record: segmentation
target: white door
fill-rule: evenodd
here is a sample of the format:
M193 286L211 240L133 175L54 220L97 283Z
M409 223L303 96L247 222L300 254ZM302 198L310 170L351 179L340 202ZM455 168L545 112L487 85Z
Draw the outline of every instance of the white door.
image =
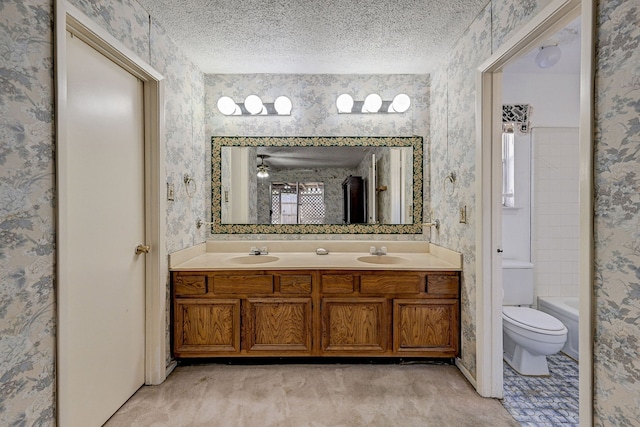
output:
M135 253L138 244L144 244L144 143L143 84L134 76L77 38L67 32L67 124L68 134L65 164L66 186L59 189L67 201L63 249L65 280L60 283L61 293L59 375L59 424L63 426L100 426L144 383L145 315L145 255Z

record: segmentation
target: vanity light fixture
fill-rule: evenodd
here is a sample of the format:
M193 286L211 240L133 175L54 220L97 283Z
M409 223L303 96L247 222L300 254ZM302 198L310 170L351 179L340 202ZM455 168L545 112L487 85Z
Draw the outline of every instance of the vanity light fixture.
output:
M217 105L218 109L223 115L230 116L247 116L268 115L287 116L291 114L292 108L292 102L287 96L278 96L273 103L264 103L259 96L253 94L246 97L242 103L236 103L232 98L225 96L219 98Z
M409 109L411 103L409 95L403 94L399 94L390 101L383 101L380 95L374 93L367 96L364 101L355 101L351 95L347 94L342 94L336 99L336 104L339 114L352 114L363 113L367 114L374 113L403 113Z
M561 57L561 51L557 44L553 44L547 45L540 46L539 51L535 58L535 63L541 68L548 68L558 63Z
M262 154L257 156L261 159L261 163L257 167L258 172L257 173L257 177L262 179L270 177L269 176L268 169L268 165L264 165L264 158L270 156Z

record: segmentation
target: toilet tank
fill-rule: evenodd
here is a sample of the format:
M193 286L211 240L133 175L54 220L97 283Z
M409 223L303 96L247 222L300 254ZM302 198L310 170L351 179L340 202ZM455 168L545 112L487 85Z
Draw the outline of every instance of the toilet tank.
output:
M527 261L523 261L511 259L503 259L502 266L502 284L504 293L503 298L503 305L524 305L531 306L534 302L534 283L533 264Z

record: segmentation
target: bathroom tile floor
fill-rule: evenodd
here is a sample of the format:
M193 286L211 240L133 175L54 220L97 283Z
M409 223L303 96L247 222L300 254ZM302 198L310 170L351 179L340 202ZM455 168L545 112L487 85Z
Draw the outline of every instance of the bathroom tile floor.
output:
M563 426L579 426L578 397L579 387L578 362L561 353L547 357L551 376L547 377L531 377L519 375L505 362L504 367L504 397L502 404L507 410L522 426L548 427Z

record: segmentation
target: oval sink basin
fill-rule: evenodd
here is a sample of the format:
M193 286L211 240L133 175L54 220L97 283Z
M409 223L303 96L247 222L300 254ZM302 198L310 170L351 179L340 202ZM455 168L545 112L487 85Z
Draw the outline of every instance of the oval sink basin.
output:
M356 259L361 262L373 264L401 264L409 262L407 258L395 256L384 255L380 256L373 255L369 256L365 256L359 257Z
M229 259L228 262L236 264L260 264L273 262L279 260L279 257L274 256L262 255L248 255L244 256L240 256L234 257Z

